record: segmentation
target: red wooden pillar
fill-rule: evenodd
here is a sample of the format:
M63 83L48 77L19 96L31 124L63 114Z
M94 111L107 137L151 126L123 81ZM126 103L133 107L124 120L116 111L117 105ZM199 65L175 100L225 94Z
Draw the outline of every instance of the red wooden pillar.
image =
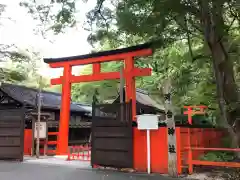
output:
M127 74L125 78L126 80L126 99L128 103L131 99L132 101L132 120L135 120L136 118L136 92L135 81L135 77L133 77L134 62L134 58L132 57L127 57L129 58L125 59L125 68L126 74Z
M59 131L57 147L57 154L59 155L63 155L67 154L68 150L68 138L69 128L70 110L71 92L71 86L70 79L72 75L72 69L70 65L65 65L64 68L63 75L62 90L62 94L61 109L60 114Z
M101 72L101 64L99 63L95 63L91 66L93 66L92 70L93 68L93 74L97 74Z

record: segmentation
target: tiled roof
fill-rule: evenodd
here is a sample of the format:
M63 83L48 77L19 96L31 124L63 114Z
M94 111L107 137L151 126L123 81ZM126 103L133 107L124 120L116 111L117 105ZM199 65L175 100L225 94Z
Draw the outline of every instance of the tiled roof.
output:
M138 103L139 101L139 103L147 106L154 107L158 109L163 111L165 110L164 105L161 105L157 103L157 102L152 99L146 91L140 89L136 89L136 99Z
M35 107L37 103L37 98L38 90L36 89L23 86L5 83L2 83L0 87L0 91L1 90L9 96L21 103L25 103L28 105ZM42 99L42 108L45 109L54 109L59 110L61 106L61 94L59 93L50 92L46 91L42 91L41 95ZM85 108L81 107L82 106L71 101L71 111L78 112L80 112L91 113L91 111Z
M164 109L164 105L159 104L155 101L149 96L149 93L144 90L137 88L136 89L136 101L140 104L155 108L160 111L164 112L165 108ZM120 98L120 96L118 96L118 97L115 101L115 102L119 102ZM124 98L125 96L125 91L124 93Z

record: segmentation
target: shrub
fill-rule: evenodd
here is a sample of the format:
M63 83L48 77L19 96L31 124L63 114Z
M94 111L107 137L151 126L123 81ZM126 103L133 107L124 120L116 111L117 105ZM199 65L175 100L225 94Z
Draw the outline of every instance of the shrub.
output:
M218 162L217 161L221 162L228 161L232 161L235 157L234 153L232 152L226 152L212 151L214 152L209 152L204 155L200 157L200 160L209 161L214 161Z

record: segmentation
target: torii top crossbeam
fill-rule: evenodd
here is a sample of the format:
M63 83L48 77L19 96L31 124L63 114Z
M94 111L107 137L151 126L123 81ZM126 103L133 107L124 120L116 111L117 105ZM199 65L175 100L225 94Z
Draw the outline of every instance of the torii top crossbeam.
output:
M71 88L71 83L88 82L105 80L120 79L120 72L101 72L101 63L105 62L116 61L124 61L124 71L123 75L125 79L126 85L126 101L132 101L132 108L133 120L136 115L136 98L135 77L140 76L151 76L151 68L138 68L134 67L134 57L147 56L152 55L151 43L147 43L141 45L120 49L89 54L77 56L58 58L45 58L44 62L49 64L50 68L64 68L63 72L63 76L51 80L51 85L62 84L62 97L59 130L57 150L57 154L62 155L66 154L68 149L68 136L69 126L70 110ZM72 75L72 67L79 65L85 65L87 64L93 64L93 70L91 75L86 75L76 76Z

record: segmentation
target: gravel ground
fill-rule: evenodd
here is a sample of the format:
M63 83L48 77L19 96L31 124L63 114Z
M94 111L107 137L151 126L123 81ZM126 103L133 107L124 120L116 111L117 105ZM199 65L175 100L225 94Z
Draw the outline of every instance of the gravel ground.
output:
M23 163L17 162L6 162L0 161L0 180L172 180L174 179L158 175L151 175L128 173L124 173L112 171L94 170L90 169L88 164L83 165L79 165L72 163L64 164L58 163L56 159L48 159L48 161L53 163L47 163L46 159L34 161L34 159L26 159Z

